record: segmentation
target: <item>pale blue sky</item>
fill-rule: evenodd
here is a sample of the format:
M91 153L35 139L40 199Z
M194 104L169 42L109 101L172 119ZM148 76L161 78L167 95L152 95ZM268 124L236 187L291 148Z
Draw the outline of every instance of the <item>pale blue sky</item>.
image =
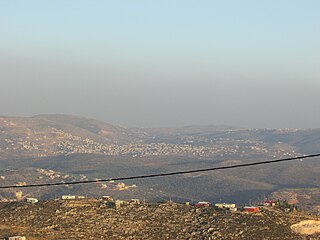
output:
M269 0L215 1L167 0L87 1L74 0L62 1L25 1L1 0L0 8L0 115L21 115L26 116L43 113L68 113L97 118L109 122L126 126L172 126L196 124L225 124L249 127L292 127L303 128L320 127L320 13L320 0Z

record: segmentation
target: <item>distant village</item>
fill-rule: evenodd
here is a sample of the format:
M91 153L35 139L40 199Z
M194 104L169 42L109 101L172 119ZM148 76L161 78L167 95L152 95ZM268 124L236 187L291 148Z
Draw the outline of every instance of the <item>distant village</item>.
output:
M148 143L114 144L106 144L94 141L87 138L82 138L52 127L47 135L36 135L31 139L29 136L16 138L5 138L0 145L0 151L11 152L34 155L39 157L43 157L53 155L64 155L76 153L96 154L100 154L113 156L124 155L135 157L150 156L163 156L170 155L185 156L208 157L238 156L243 157L259 154L271 154L272 157L292 157L299 154L291 149L270 149L261 142L257 141L223 138L218 138L211 140L199 137L190 136L183 139L178 143L166 143L162 142Z

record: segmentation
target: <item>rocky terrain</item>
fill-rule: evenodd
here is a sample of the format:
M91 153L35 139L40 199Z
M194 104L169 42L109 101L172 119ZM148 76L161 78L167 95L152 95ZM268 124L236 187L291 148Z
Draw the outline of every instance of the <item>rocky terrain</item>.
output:
M309 211L320 213L320 189L318 188L293 188L289 189L282 189L278 191L276 191L271 194L271 198L275 199L284 200L288 201L291 204L296 204L302 206L304 206L304 210Z
M210 207L200 208L175 203L151 204L128 204L116 209L110 207L101 200L93 199L89 200L63 200L39 202L35 204L19 203L0 203L0 237L15 235L23 235L30 239L38 240L43 239L142 239L244 239L291 239L317 239L320 235L301 235L292 230L291 226L305 220L319 220L314 217L297 213L287 213L274 208L265 208L263 212L257 213L251 213L237 212L233 213L216 210Z

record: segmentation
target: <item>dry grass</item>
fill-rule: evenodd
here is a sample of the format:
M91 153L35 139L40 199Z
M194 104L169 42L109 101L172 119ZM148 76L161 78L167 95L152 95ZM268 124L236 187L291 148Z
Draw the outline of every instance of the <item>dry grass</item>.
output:
M297 224L292 225L291 228L294 232L305 235L310 235L320 233L320 221L312 220L305 220L307 221L303 221Z

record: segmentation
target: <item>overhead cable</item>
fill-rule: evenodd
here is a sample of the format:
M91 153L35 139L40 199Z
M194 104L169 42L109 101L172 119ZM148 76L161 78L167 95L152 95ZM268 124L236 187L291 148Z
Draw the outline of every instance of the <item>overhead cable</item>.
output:
M49 183L32 184L20 185L16 185L0 186L0 189L28 188L41 187L48 187L66 185L91 184L90 183L106 182L121 181L127 180L142 179L148 178L163 177L177 175L192 173L205 172L221 170L237 168L247 167L260 165L271 164L289 161L303 160L304 159L311 158L320 157L320 153L316 154L308 155L280 159L273 160L248 163L234 165L214 167L211 168L197 169L182 171L178 171L165 173L161 173L146 175L140 175L134 176L122 177L103 179L90 180L80 181L65 182Z

